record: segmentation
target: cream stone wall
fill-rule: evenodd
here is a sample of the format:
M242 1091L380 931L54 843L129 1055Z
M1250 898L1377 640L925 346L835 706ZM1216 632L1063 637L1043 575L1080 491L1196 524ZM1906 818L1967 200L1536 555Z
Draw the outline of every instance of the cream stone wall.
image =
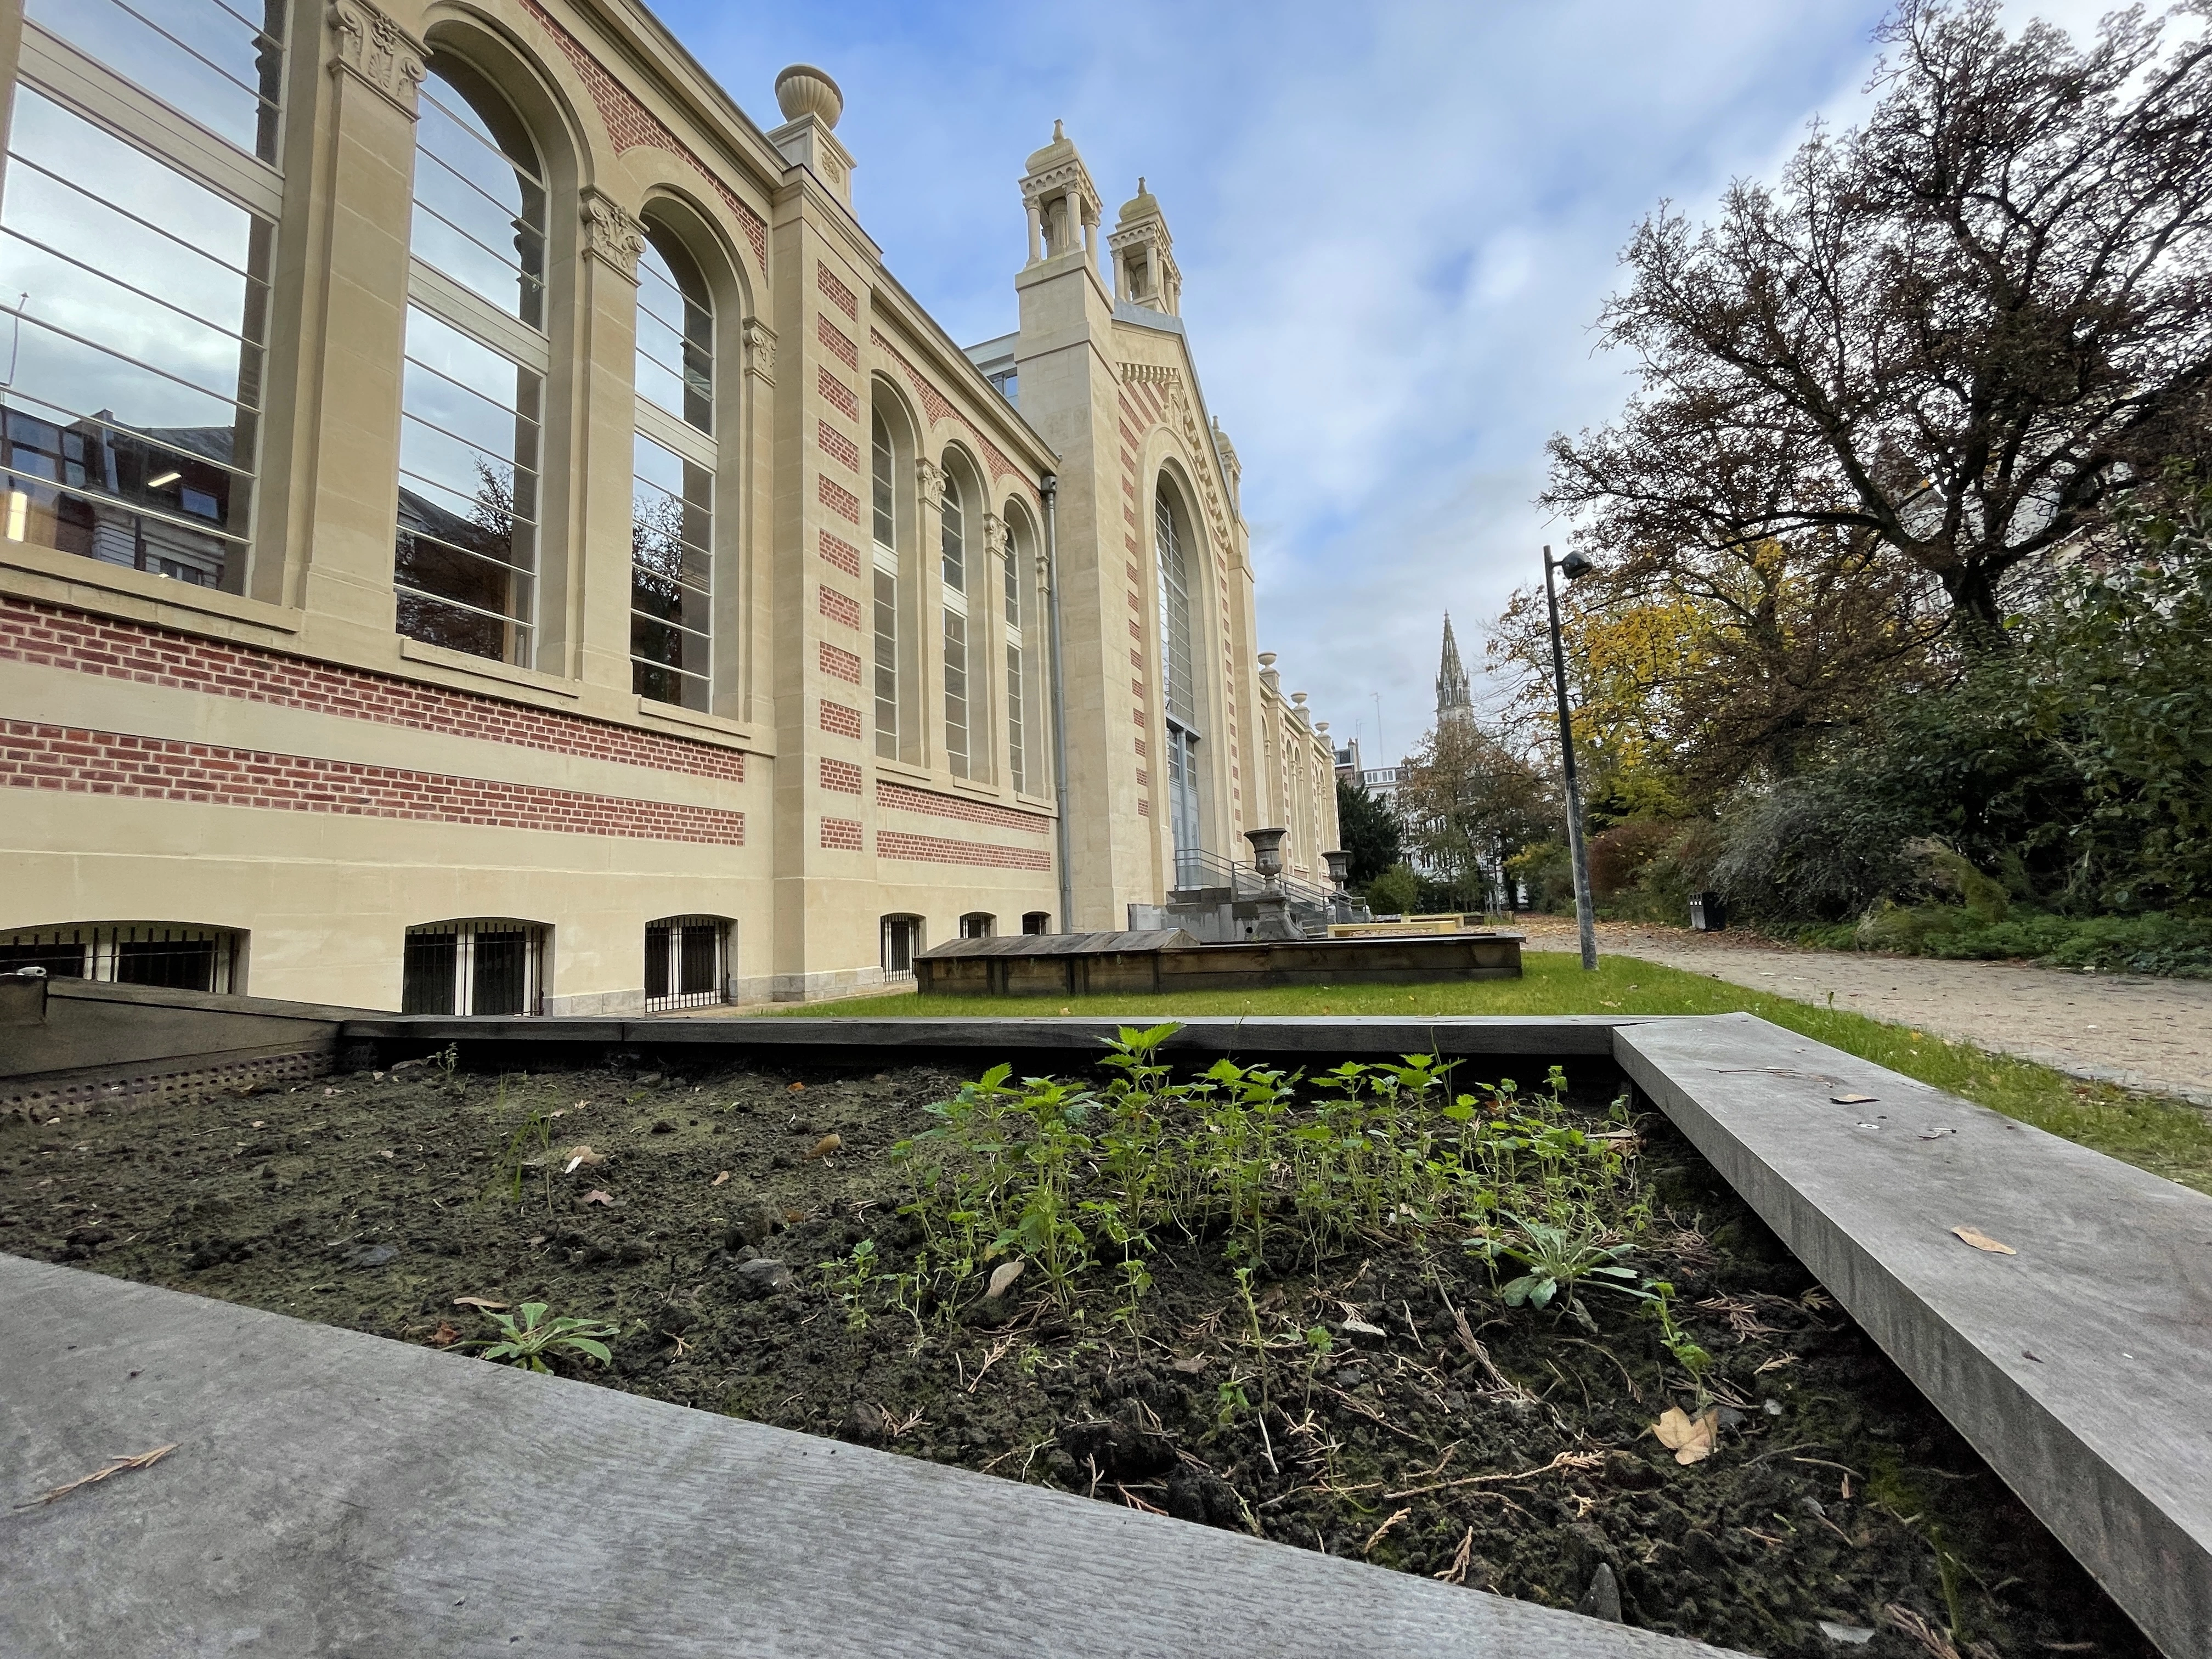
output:
M253 994L396 1007L404 929L448 917L514 917L548 927L546 1012L623 1012L641 1007L646 921L700 914L732 921L731 979L744 1000L818 996L881 981L880 919L912 914L934 944L979 912L1007 933L1039 911L1055 927L1121 927L1127 902L1158 901L1172 869L1158 763L1160 672L1150 492L1167 476L1188 501L1204 694L1206 846L1237 856L1244 828L1287 822L1301 869L1334 838L1326 745L1284 708L1255 663L1252 578L1232 453L1209 423L1179 322L1117 301L1099 275L1099 204L1071 143L1045 158L1069 232L1042 247L1053 210L1035 189L1041 257L1019 275L1019 412L898 284L851 209L853 157L834 139L835 88L794 86L783 125L764 133L641 7L614 2L294 0L277 165L210 149L209 180L276 223L252 552L218 592L20 541L0 541L0 780L8 785L0 930L151 920L241 931ZM410 233L419 82L440 53L462 60L513 102L544 160L547 189L544 421L536 651L524 666L400 636L392 567L404 347L411 283ZM651 702L631 690L629 624L637 263L647 220L674 234L701 268L715 308L714 667L706 709ZM875 404L901 426L901 752L878 757L873 735L869 413ZM947 763L935 481L946 469L968 483L973 763L963 778ZM100 120L118 132L177 118L8 5L0 9L0 85L92 89ZM1048 522L1056 521L1072 913L1064 915L1043 583ZM1004 574L1011 559L1024 596L1027 787L1014 787L1006 714Z

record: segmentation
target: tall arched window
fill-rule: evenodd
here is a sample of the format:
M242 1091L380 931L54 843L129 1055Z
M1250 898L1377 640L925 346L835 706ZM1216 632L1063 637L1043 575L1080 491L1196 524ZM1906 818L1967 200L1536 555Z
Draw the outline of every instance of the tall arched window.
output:
M872 446L873 677L876 750L879 757L896 758L899 751L898 554L896 545L894 482L895 453L888 425L879 410L872 412Z
M545 196L544 165L520 118L501 95L464 63L434 57L421 91L416 162L395 572L399 632L428 643L527 665L534 652L543 385L550 356L544 331Z
M278 172L286 3L137 8L113 0L29 0L23 79L15 86L0 225L0 288L10 337L9 368L0 383L0 532L7 538L198 585L242 591L253 502L275 225L284 189ZM149 97L187 118L135 118Z
M635 694L704 711L712 702L713 501L717 456L714 434L714 314L711 295L696 264L666 229L647 222L646 246L640 261L635 368L637 432L635 438L631 649Z
M1177 866L1176 886L1195 884L1195 862L1202 847L1196 752L1199 739L1196 689L1194 684L1190 586L1186 550L1166 485L1155 490L1156 555L1159 570L1159 614L1167 750L1168 811Z
M1004 614L1006 631L1006 673L1009 778L1017 793L1029 793L1033 786L1029 762L1030 748L1024 626L1028 607L1025 602L1026 539L1021 518L1010 509L1006 514L1004 548Z
M945 746L948 768L955 776L968 777L971 771L969 720L970 689L967 582L967 517L960 473L947 468L941 513L941 549Z

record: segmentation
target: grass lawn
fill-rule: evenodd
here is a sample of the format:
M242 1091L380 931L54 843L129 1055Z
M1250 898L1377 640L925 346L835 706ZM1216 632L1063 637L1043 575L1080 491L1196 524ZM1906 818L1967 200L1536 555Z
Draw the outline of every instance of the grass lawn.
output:
M1840 1010L1821 1007L1635 959L1610 956L1589 975L1572 954L1528 951L1522 980L1395 985L1275 988L1255 992L1111 995L995 1002L969 997L883 994L805 1005L773 1017L933 1018L1063 1013L1144 1020L1212 1015L1540 1015L1578 1013L1692 1014L1746 1012L2168 1178L2212 1194L2212 1117L2182 1101L2075 1079L2051 1068Z

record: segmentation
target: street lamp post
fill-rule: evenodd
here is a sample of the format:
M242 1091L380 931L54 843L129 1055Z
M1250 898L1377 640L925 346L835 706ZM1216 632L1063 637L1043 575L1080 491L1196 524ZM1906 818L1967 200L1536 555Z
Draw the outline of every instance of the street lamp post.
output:
M1554 570L1563 572L1571 582L1592 570L1592 562L1579 551L1571 551L1564 558L1554 562L1548 544L1543 550L1555 687L1562 750L1563 773L1582 963L1587 972L1597 968L1595 921L1564 658L1564 650Z

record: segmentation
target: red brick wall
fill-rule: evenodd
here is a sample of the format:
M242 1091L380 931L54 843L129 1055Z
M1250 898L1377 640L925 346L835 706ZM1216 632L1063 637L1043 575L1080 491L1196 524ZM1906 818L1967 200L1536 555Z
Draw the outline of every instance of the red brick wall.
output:
M817 389L823 398L850 418L857 420L859 410L858 395L854 389L830 371L827 367L817 367ZM823 326L829 327L825 320Z
M849 368L858 369L857 343L832 323L826 315L817 315L817 331L818 343Z
M859 497L851 491L841 486L825 475L817 478L817 496L822 505L857 526L860 519Z
M878 856L890 859L1047 872L1052 867L1049 854L1039 849L1002 847L879 829L877 835Z
M858 301L854 291L823 264L817 260L817 286L821 293L828 298L850 319L857 320Z
M0 786L267 809L474 824L586 835L743 846L744 813L272 752L9 720L0 727Z
M370 672L0 596L0 659L400 726L737 782L744 780L744 756L733 750Z
M857 685L860 679L861 660L856 654L842 649L826 641L817 643L818 665L823 672Z
M848 595L825 586L818 588L817 608L823 617L846 628L857 629L860 626L861 612L859 604Z
M1045 835L1052 832L1052 820L1037 814L1014 811L986 803L917 789L878 779L875 788L878 808L924 813Z
M862 850L862 826L858 821L825 817L819 821L819 845L825 850Z
M860 567L859 550L824 529L818 532L818 546L821 556L849 576L858 577Z
M860 466L860 455L856 446L852 440L824 422L817 419L817 445L823 453L857 473Z
M861 732L860 718L858 710L825 700L820 704L819 719L820 728L827 733L858 739Z
M820 787L825 790L857 795L861 793L862 774L860 766L849 762L823 757L818 761Z

